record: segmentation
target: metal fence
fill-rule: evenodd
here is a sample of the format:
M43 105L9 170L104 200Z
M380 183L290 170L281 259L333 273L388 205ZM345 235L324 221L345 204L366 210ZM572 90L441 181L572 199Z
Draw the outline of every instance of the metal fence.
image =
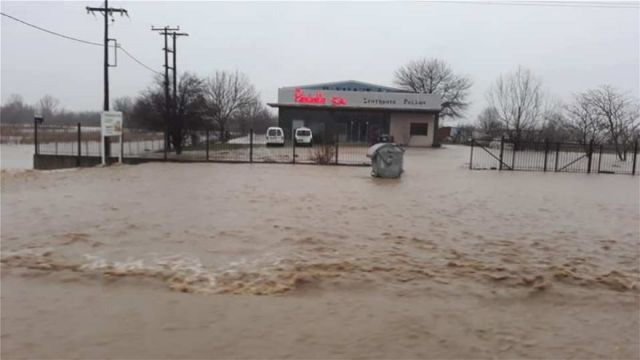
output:
M101 144L100 135L100 128L95 126L67 125L36 125L34 129L35 154L52 155L87 156L101 156L100 148ZM133 129L124 129L123 141L119 149L115 144L111 150L112 155L117 156L122 152L123 156L133 157L144 156L144 154L151 154L164 151L164 142L162 133L137 130Z
M515 142L503 139L486 142L471 141L469 168L477 170L483 169L494 170L511 170L592 173L627 174L634 175L638 174L638 141L636 140L632 148L622 149L616 149L614 145L589 143L588 144L568 143L534 142Z
M283 146L270 146L266 142L265 134L256 134L251 130L248 135L238 136L222 142L209 131L192 132L184 144L179 154L170 146L166 146L163 132L151 132L124 128L122 144L112 143L110 152L112 157L118 157L122 153L123 158L177 161L288 163L313 164L356 165L369 165L370 161L366 156L368 143L340 142L338 135L333 139L326 139L308 146L300 146L288 138ZM35 153L43 155L62 155L80 158L84 156L101 156L100 127L83 127L79 124L76 126L36 126L34 133Z

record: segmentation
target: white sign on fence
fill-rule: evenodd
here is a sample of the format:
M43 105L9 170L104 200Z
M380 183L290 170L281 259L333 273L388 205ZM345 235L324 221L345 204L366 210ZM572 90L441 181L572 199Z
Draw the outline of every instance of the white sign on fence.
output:
M121 148L122 139L123 119L122 112L114 111L104 111L101 115L101 151L102 165L106 164L105 143L105 137L117 136L119 140L118 144L119 144L118 148L120 149L119 158L119 162L122 163L122 146Z
M120 136L122 133L122 127L123 123L122 116L122 112L112 111L106 111L101 114L101 126L102 136Z

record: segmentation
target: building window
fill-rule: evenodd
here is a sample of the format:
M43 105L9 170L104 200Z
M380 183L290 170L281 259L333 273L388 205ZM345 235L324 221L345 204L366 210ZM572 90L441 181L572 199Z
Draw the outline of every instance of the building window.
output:
M428 123L411 123L410 126L410 135L420 135L424 136L428 135Z

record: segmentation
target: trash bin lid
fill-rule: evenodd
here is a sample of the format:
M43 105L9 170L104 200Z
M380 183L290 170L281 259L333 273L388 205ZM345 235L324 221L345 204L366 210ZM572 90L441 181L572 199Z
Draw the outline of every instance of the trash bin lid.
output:
M376 155L375 154L384 149L389 148L386 150L389 150L393 152L398 152L402 153L405 151L401 147L393 143L379 143L373 145L368 149L367 153L367 157L372 158Z

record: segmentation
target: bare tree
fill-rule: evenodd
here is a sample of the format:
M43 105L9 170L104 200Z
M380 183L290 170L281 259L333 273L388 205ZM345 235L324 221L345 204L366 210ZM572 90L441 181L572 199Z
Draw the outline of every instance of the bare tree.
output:
M433 58L423 58L423 59L412 61L398 69L394 75L396 84L405 89L420 93L437 94L441 95L442 105L442 110L440 116L444 120L447 118L459 118L463 116L465 111L469 105L468 98L469 90L473 83L470 78L462 75L455 74L453 70L449 64L442 60Z
M545 108L541 115L542 121L542 125L540 130L534 134L537 141L544 140L554 142L563 142L571 140L574 136L575 131L571 124L565 116L564 107L562 103L559 99L550 99L546 104ZM588 141L583 142L585 145Z
M245 75L236 71L236 72L217 71L214 75L207 80L206 87L206 98L211 118L219 133L220 138L224 140L226 131L228 130L230 121L237 118L240 112L247 107L250 107L258 101L258 96L253 86Z
M159 76L154 79L153 84L139 94L135 101L132 113L128 127L142 129L157 131L164 131L167 127L165 109L164 82L162 78Z
M0 109L0 118L3 123L32 123L35 110L33 106L26 104L21 96L16 94L12 94L4 105Z
M524 133L535 128L540 119L543 105L543 97L541 81L533 75L531 71L524 68L520 67L513 73L501 75L487 93L487 99L490 106L496 109L500 120L503 124L503 128L509 132L512 139L516 144L516 148L521 140Z
M56 98L50 95L45 95L40 99L37 107L40 114L46 118L51 118L58 110L59 104L60 106L60 101Z
M171 134L176 151L179 155L185 138L192 137L192 143L196 142L195 132L204 128L205 124L205 118L208 110L205 95L205 81L193 74L189 73L185 73L179 78L175 112L175 117L171 123Z
M271 113L259 100L254 103L245 107L239 111L236 119L237 127L241 134L247 134L251 128L252 129L257 132L265 132L269 126L273 126L278 122Z
M164 85L162 77L156 78L154 84L146 90L136 99L131 116L131 126L140 128L159 131L169 130L169 141L178 154L182 152L184 141L196 131L204 128L204 122L208 109L205 97L204 80L190 73L183 73L180 77L177 91L176 112L169 117L165 116L165 106ZM169 125L165 122L169 119Z
M638 118L640 113L638 101L633 99L626 94L608 85L604 85L596 89L592 89L587 91L581 95L591 111L596 115L601 126L607 130L607 134L611 142L614 146L619 159L625 162L626 158L626 153L637 136L640 128L640 122Z
M502 131L502 123L499 119L499 115L497 110L492 107L487 107L477 116L477 128L487 135L493 138L499 136Z
M573 101L565 107L571 125L574 130L576 141L583 144L593 141L598 142L602 140L602 127L598 115L587 97L583 94L578 94L573 96Z
M112 107L114 111L119 111L123 113L125 117L129 116L133 111L133 110L135 103L133 99L131 97L127 96L122 96L124 97L117 98L113 100L113 102Z

